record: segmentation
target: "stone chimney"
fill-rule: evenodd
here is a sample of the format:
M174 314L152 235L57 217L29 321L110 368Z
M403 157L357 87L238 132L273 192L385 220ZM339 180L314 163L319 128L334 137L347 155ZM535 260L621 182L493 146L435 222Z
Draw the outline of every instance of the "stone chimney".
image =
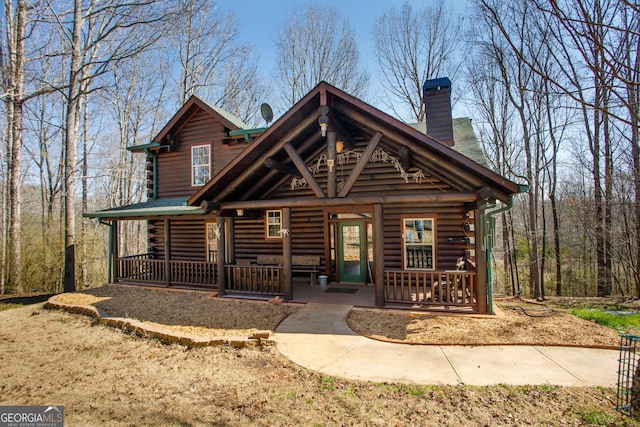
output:
M451 108L451 82L448 78L444 77L430 80L426 80L423 86L423 98L425 106L426 126L426 134L434 138L444 144L450 147L454 146L452 113Z

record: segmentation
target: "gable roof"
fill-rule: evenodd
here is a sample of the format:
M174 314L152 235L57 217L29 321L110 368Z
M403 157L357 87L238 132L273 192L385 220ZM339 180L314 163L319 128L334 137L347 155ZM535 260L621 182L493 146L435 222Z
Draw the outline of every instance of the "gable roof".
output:
M249 200L247 194L265 194L276 185L281 176L265 166L264 161L269 158L285 162L289 160L284 148L287 143L305 162L309 161L326 149L326 139L321 136L318 120L321 114L321 107L328 108L330 125L337 128L341 138L350 138L356 140L368 140L377 133L382 133L385 143L405 146L422 157L421 167L438 176L446 176L448 180L456 183L458 191L475 192L486 187L491 189L493 197L508 203L511 194L520 192L520 186L501 176L427 135L325 82L321 82L263 133L248 147L224 168L208 183L189 199L189 205L197 205L204 201L223 202Z
M153 139L151 143L128 147L129 151L142 151L146 149L160 148L162 141L170 135L176 134L179 130L197 111L202 110L215 117L227 128L231 130L245 129L249 127L241 120L225 110L200 99L193 94L187 101L174 115Z

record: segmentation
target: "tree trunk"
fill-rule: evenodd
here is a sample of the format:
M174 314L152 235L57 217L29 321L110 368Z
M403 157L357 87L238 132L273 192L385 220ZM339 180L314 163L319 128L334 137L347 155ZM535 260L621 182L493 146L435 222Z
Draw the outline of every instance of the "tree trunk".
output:
M81 0L74 0L74 18L71 61L69 75L69 84L65 126L65 174L65 197L64 201L65 221L65 245L64 292L72 292L76 290L75 275L75 253L76 233L75 220L76 222L75 207L75 172L77 156L77 142L81 101L80 91L81 79L81 61L82 57L81 42L81 32L83 21Z
M15 17L10 3L5 3L5 9L7 24L8 55L9 59L6 73L7 83L7 121L8 131L7 137L8 143L7 196L8 216L7 257L8 257L5 292L18 293L22 292L21 273L21 243L20 239L21 223L21 173L23 122L23 95L25 56L24 44L27 7L25 0L18 0L16 6Z

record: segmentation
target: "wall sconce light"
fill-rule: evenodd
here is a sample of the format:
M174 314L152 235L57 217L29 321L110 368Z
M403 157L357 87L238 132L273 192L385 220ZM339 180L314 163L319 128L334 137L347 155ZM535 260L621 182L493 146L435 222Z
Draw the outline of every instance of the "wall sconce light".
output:
M341 153L343 151L344 145L344 141L340 140L339 139L336 143L336 149L337 153Z
M237 216L241 217L244 216L244 210L242 209L238 209L236 210Z
M319 117L318 122L320 126L321 130L322 137L326 137L329 120L327 115L324 114Z

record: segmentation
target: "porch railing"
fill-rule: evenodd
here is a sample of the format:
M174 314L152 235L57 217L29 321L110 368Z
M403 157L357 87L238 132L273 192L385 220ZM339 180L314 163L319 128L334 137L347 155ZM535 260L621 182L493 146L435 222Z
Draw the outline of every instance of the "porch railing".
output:
M165 260L151 259L151 254L141 254L118 258L118 267L116 281L125 281L137 283L147 283L158 284L167 283L166 276Z
M211 262L179 261L174 260L169 262L171 271L170 282L174 285L190 285L212 287L217 287L217 263Z
M282 277L283 267L275 265L226 265L227 285L227 291L231 293L263 294L276 295L283 295L283 288Z
M424 271L393 269L385 269L385 302L392 303L428 305L476 307L476 300L475 271Z
M166 260L160 260L151 258L151 254L142 254L118 258L118 272L116 280L122 282L126 282L157 285L176 285L202 287L213 288L217 288L217 264L212 262L207 262L172 260L167 264Z

